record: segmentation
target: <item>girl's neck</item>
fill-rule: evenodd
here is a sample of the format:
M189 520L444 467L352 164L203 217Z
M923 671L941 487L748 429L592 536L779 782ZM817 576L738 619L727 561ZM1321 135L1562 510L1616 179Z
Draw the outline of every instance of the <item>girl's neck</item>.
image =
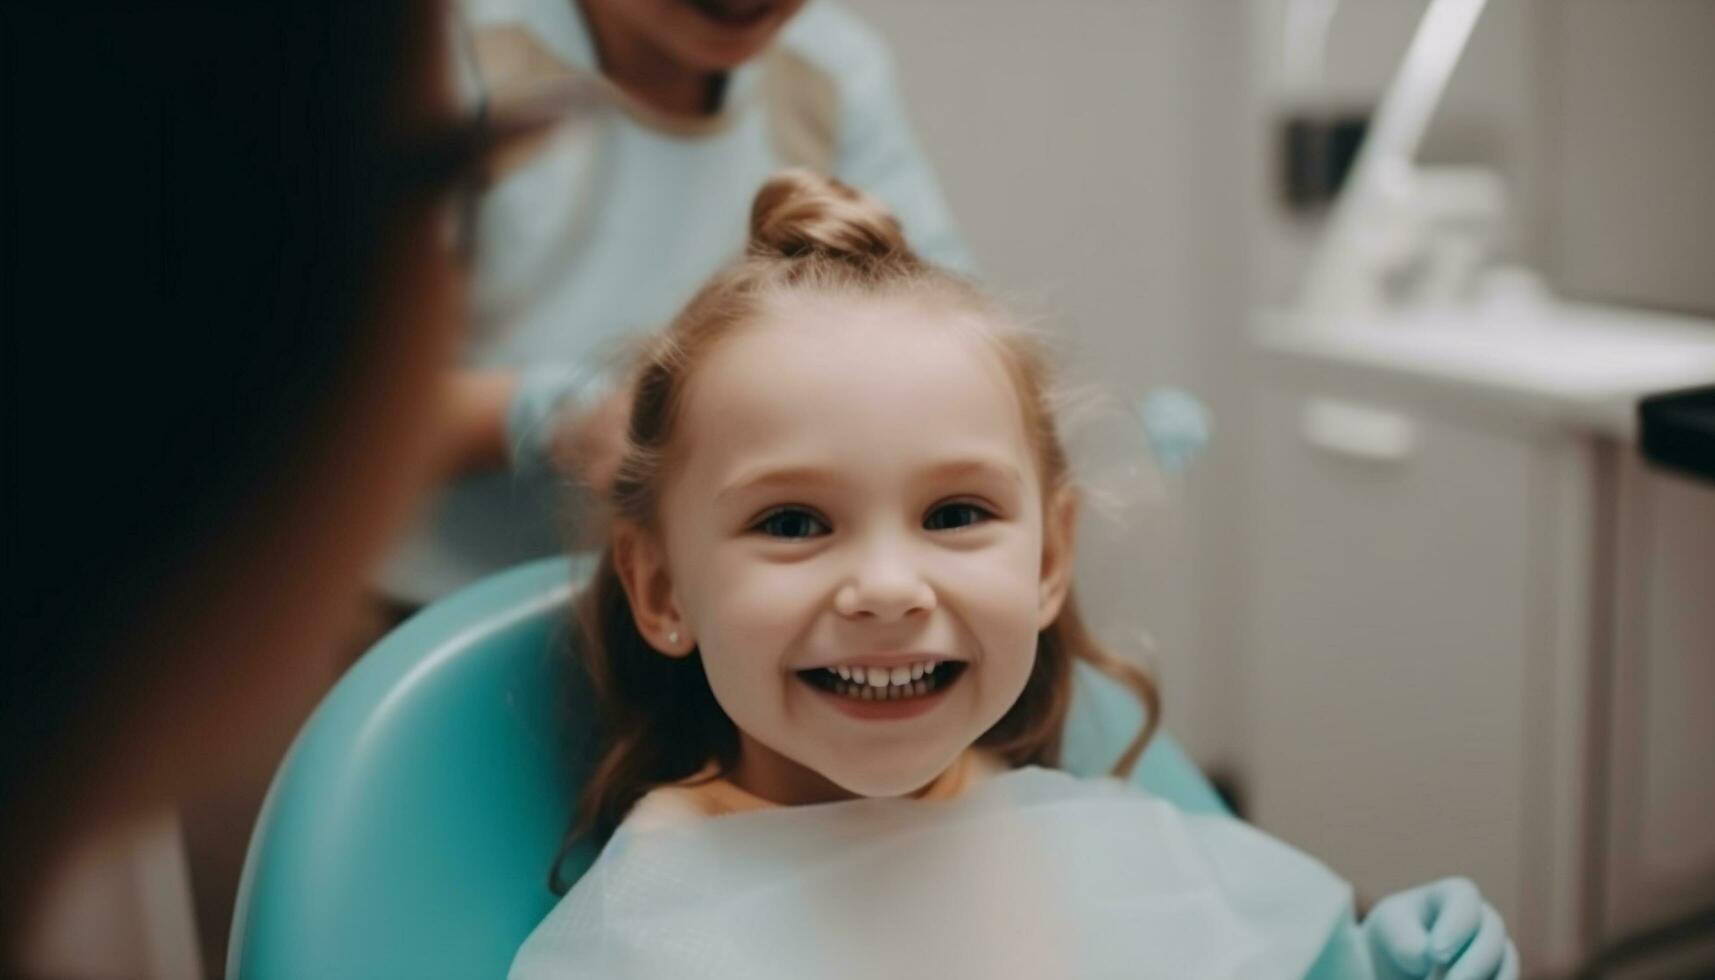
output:
M853 794L814 771L783 756L741 732L741 746L738 763L728 777L732 784L756 797L781 806L795 806L842 801L855 798Z
M856 799L857 795L829 780L821 774L778 753L740 731L740 751L737 765L726 778L732 785L756 798L781 806L800 806ZM973 760L972 755L985 755L984 750L969 749L938 776L907 796L918 797L935 794L937 786L949 780L961 789L982 776L989 769L1004 768L1000 761Z
M718 108L728 77L723 73L702 71L679 61L619 17L608 14L602 4L575 0L591 34L601 71L626 92L653 108L672 115L692 117L712 115Z

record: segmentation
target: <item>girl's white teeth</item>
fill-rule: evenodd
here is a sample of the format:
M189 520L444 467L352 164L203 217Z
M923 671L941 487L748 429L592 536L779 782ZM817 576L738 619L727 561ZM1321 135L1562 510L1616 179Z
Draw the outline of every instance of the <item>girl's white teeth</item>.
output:
M879 684L871 682L869 672L864 670L860 681L854 671L854 680L835 682L834 693L856 699L867 701L893 700L925 695L938 687L936 674L930 670L922 679L910 680L898 685L891 684L891 672L886 675L887 679Z
M842 680L858 685L880 690L890 688L912 689L914 684L935 671L936 662L924 661L913 664L889 668L840 665L828 668Z

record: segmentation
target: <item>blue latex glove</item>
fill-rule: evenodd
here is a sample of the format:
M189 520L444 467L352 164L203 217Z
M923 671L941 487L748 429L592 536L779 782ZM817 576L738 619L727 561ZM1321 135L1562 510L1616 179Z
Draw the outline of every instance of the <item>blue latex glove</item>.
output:
M1153 389L1138 405L1138 414L1151 449L1163 471L1170 473L1181 473L1203 450L1209 441L1211 425L1208 411L1198 399L1181 389L1168 387Z
M507 438L513 471L520 474L551 472L554 468L552 454L558 421L565 415L594 408L613 390L614 379L598 368L576 363L547 362L534 365L520 372L518 385L507 411L506 424Z
M1388 896L1375 906L1363 926L1379 980L1404 980L1408 978L1436 978L1442 980L1518 980L1520 969L1517 951L1495 909L1484 901L1474 882L1456 876Z

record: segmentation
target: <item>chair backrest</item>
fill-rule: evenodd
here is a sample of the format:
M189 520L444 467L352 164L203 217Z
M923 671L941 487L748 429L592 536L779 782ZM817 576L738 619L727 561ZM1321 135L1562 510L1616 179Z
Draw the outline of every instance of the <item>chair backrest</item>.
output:
M431 606L387 636L342 679L305 725L275 778L249 846L235 914L227 974L246 980L503 976L520 944L558 899L548 888L548 869L568 827L593 743L591 696L566 648L573 583L588 574L589 566L552 558L493 576ZM1108 767L1141 721L1141 711L1119 687L1091 672L1080 677L1064 751L1066 769L1090 775ZM1190 810L1224 812L1212 789L1169 737L1161 734L1146 753L1133 779ZM561 871L572 880L595 858L594 847L570 854Z

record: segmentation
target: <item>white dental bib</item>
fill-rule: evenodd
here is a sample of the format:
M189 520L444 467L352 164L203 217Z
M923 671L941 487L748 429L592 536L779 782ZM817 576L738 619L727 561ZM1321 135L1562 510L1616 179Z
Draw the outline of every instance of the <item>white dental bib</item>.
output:
M512 980L573 977L754 978L1095 978L1264 978L1304 976L1334 936L1351 930L1351 889L1317 862L1233 819L1189 814L1118 781L1079 779L1058 771L1030 768L1004 773L954 801L864 800L732 814L659 829L621 827L589 872L532 933L513 962Z

